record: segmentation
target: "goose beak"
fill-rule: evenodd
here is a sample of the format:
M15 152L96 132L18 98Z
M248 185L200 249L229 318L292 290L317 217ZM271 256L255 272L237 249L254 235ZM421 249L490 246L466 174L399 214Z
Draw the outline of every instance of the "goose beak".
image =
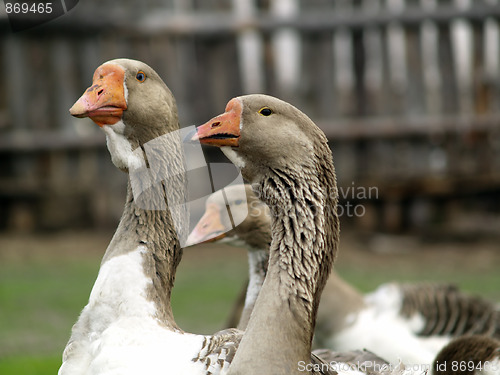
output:
M193 141L199 140L200 143L210 145L221 147L226 146L238 147L240 138L240 128L242 109L241 101L235 97L227 104L225 113L215 117L206 123L198 127L195 135L190 139Z
M221 222L220 210L216 204L208 204L205 213L188 237L186 242L186 246L189 246L204 242L213 242L225 237L228 230Z
M105 64L97 68L94 74L93 83L70 109L69 111L71 115L80 118L89 117L99 126L114 124L120 120L127 107L124 90L124 86L125 70L120 66L116 64Z

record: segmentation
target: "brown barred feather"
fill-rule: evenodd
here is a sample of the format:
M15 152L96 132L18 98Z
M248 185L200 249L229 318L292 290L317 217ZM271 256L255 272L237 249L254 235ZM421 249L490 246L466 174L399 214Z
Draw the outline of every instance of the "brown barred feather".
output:
M500 309L492 302L480 297L467 294L458 290L455 285L445 284L417 283L419 284L400 284L403 300L401 312L405 317L410 317L417 313L421 314L425 320L425 327L417 334L421 336L442 335L449 335L453 336L479 334L500 338Z
M206 336L198 356L192 359L195 362L203 362L207 371L210 367L213 360L217 360L222 369L224 362L231 363L241 340L243 332L236 329L230 328L218 332L211 336Z

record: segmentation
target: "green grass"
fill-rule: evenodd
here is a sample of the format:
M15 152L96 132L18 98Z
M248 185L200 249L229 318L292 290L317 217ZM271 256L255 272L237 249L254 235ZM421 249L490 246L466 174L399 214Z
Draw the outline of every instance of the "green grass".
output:
M73 239L73 235L31 239L17 238L6 240L0 236L0 374L41 375L56 374L61 362L62 352L69 337L71 328L86 303L99 268L100 260L110 238L109 234L103 236L83 235ZM351 245L344 240L336 267L340 275L364 292L373 290L379 284L393 280L408 281L428 280L455 282L463 289L500 301L499 251L478 250L473 246L456 250L452 247L444 250L440 247L399 254L375 254ZM217 245L187 249L177 273L176 282L172 297L172 303L177 323L188 332L210 333L223 328L229 313L247 275L246 256L242 250L236 251L227 247L223 250L217 250ZM71 250L67 249L69 242Z
M0 373L7 375L21 374L26 375L33 375L56 374L61 364L61 355L38 357L31 357L18 355L20 356L9 357L0 361Z
M98 259L76 259L72 258L60 259L49 257L21 262L17 261L2 263L0 269L0 374L54 374L60 365L62 349L69 336L69 330L86 300L99 266Z
M202 265L192 259L184 259L178 268L174 290L172 296L172 305L176 322L186 331L209 334L224 327L227 318L235 300L247 276L248 271L245 258L241 259L235 258L224 261L218 256L216 260L209 261Z

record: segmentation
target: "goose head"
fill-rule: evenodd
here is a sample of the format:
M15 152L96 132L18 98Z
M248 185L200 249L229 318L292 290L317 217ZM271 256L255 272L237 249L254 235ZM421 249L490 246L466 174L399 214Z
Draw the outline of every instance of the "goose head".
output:
M106 132L108 148L111 154L113 163L122 170L127 171L130 163L134 161L132 151L154 139L179 128L176 103L171 92L156 72L146 64L140 61L128 59L115 59L107 62L98 67L95 71L92 84L69 110L71 115L80 118L89 117Z
M271 241L269 208L253 194L251 185L241 185L229 186L210 195L205 204L205 212L188 237L187 245L192 245L203 242L219 241L241 247L246 247L251 251L257 249L263 249L267 250Z
M252 184L252 189L260 199L268 205L273 219L298 205L302 207L308 215L313 217L318 233L324 230L329 231L327 241L335 253L339 227L336 210L338 195L332 157L325 134L319 129L309 117L292 105L277 98L268 95L254 94L234 98L229 101L224 112L198 127L191 140L204 144L220 147L226 155L241 171L244 178Z
M191 140L204 144L220 147L226 155L241 171L244 178L252 184L252 188L258 197L268 205L273 219L297 205L301 205L309 216L313 216L317 228L333 228L328 236L328 240L335 249L338 235L338 220L336 209L338 195L335 172L331 152L325 135L305 114L292 105L277 98L268 95L254 94L234 98L229 101L224 112L198 127Z
M218 146L234 164L240 168L244 178L253 183L261 176L265 176L270 169L281 170L288 170L294 168L309 167L314 160L322 156L317 153L319 144L326 145L326 139L324 135L305 114L292 105L272 96L262 95L248 95L235 98L229 101L223 114L219 115L197 128L197 132L192 139L198 140L203 144Z

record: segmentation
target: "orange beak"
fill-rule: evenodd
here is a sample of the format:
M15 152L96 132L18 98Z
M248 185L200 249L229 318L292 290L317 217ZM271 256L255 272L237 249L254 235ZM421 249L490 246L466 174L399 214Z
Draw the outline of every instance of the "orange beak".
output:
M70 115L80 118L89 117L99 126L114 124L120 120L123 114L123 111L127 109L127 105L124 92L124 83L125 71L121 66L114 64L105 64L97 68L93 77L93 83L91 87L87 89L77 102L70 108Z
M242 106L240 100L235 98L228 102L225 113L215 117L206 123L197 128L197 133L190 139L193 141L199 140L200 143L219 147L226 146L239 147L240 131L240 126L242 110Z
M213 242L223 238L226 236L226 232L232 228L226 228L221 221L220 210L217 205L212 203L207 205L206 210L204 214L188 237L186 244L188 246L204 242Z

